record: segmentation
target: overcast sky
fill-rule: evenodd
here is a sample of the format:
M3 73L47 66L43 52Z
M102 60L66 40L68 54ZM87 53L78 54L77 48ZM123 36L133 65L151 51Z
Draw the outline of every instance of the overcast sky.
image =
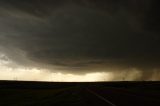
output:
M159 0L56 0L58 1L50 0L0 0L0 80L33 80L56 81L102 81L125 80L160 80L160 23L159 19L160 19L158 4Z

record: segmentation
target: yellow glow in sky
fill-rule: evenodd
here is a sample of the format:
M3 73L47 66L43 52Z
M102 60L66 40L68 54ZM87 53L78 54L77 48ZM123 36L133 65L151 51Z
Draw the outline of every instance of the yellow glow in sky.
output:
M59 70L53 70L51 71L43 69L31 68L18 67L18 65L16 68L10 67L13 63L11 61L0 59L0 80L23 80L45 81L53 81L70 82L77 82L94 81L109 81L110 79L110 74L105 72L98 72L82 74L81 75L69 73L62 73L57 71ZM2 54L0 57L4 57Z
M70 72L66 73L67 71L67 69L64 73L62 70L53 69L51 70L47 69L43 69L35 67L30 68L19 65L12 61L8 59L2 54L0 54L0 80L17 80L36 81L43 81L68 82L85 82L104 81L123 81L121 80L130 81L137 80L142 77L143 73L139 70L135 68L131 68L122 70L123 69L111 70L98 70L94 72L86 71L86 73L82 74L75 74ZM160 76L158 68L157 71L155 68L154 73L146 80L159 80Z
M110 80L110 74L108 73L102 72L90 73L79 75L72 74L68 73L70 74L65 74L58 72L51 72L46 70L30 69L17 69L5 68L7 69L2 68L5 70L1 71L0 72L0 80L26 80L43 81L50 81L67 82L78 82L95 81L102 81L106 80L104 81Z

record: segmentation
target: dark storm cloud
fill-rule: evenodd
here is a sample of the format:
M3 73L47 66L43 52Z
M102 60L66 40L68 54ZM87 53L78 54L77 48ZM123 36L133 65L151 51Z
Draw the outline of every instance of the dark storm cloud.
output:
M137 68L141 70L151 70L154 68L158 68L160 61L160 50L159 46L160 44L159 19L159 15L158 0L120 0L122 1L114 0L57 0L59 1L45 0L1 0L0 3L0 40L1 50L12 59L18 63L25 64L30 64L28 63L23 63L21 53L24 53L26 58L35 62L48 65L52 65L64 67L74 70L82 71L85 66L89 70L95 70L91 67L93 67L98 70L95 66L103 68L109 67L113 68L114 67Z

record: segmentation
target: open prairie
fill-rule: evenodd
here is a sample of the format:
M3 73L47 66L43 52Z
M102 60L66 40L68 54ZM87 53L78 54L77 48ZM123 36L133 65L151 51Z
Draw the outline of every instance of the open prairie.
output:
M38 106L92 106L142 106L156 106L160 105L160 82L80 82L76 83L72 82L41 82L21 81L1 81L0 84L0 105L3 106L33 106L31 105Z

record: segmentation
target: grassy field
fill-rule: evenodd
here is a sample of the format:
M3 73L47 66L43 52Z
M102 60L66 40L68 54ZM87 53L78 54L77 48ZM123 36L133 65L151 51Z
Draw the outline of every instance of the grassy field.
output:
M51 105L65 104L70 104L79 103L79 99L80 99L78 96L73 94L70 90L72 90L74 88L70 89L65 88L63 89L39 89L35 90L27 89L1 89L0 92L1 97L0 100L1 101L0 105L3 106L10 105L15 106L19 105L17 106L35 105Z

